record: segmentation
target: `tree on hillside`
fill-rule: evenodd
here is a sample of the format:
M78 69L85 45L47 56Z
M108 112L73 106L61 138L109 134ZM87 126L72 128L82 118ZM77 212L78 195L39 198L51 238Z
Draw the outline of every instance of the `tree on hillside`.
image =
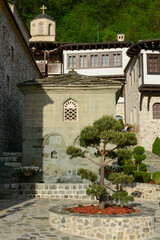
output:
M86 148L90 146L95 148L97 152L96 155L100 157L100 162L91 159L86 156L86 152L79 148L74 148L76 147L71 146L67 148L66 153L71 156L71 158L80 156L87 159L93 163L93 164L97 165L100 170L100 179L98 179L97 175L91 171L86 169L82 169L82 168L78 170L78 174L83 178L89 179L92 183L87 190L88 195L96 196L99 201L99 209L103 209L105 205L104 197L107 193L105 184L104 179L104 170L107 165L115 158L115 153L117 149L127 147L125 146L135 145L137 142L136 137L134 133L126 132L122 132L123 127L120 122L115 119L111 116L105 116L100 119L94 122L92 126L85 127L80 134L80 146L84 147Z

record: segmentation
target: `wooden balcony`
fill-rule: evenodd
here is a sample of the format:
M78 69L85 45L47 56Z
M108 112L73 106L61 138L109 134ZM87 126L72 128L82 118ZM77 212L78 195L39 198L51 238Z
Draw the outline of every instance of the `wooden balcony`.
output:
M48 63L48 74L47 72L48 75L61 74L61 63ZM43 75L44 73L45 75L45 64L43 63L37 63L37 64L39 68Z
M55 74L61 74L61 63L48 63L48 75Z

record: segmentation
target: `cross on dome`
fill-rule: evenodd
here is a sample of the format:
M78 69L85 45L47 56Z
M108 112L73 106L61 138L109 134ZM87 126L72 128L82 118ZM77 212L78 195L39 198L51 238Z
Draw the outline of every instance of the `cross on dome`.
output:
M40 9L42 10L42 14L44 14L46 9L48 8L43 5Z

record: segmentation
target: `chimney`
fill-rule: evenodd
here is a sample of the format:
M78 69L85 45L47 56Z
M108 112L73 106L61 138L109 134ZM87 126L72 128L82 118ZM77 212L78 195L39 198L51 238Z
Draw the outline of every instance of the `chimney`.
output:
M125 34L117 34L117 41L124 41L125 37Z

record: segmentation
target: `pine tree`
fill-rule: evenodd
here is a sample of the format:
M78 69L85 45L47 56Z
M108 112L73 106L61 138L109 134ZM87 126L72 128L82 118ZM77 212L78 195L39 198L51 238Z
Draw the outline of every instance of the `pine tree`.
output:
M114 160L115 154L113 154L117 149L127 147L125 146L135 145L137 142L136 137L134 133L126 132L122 132L123 127L120 122L116 121L117 120L110 116L105 116L100 119L94 122L92 126L85 127L80 134L80 146L85 147L85 148L90 146L94 147L97 151L97 156L101 157L100 163L92 159L88 158L82 150L71 146L67 149L66 153L73 157L79 156L84 157L90 161L98 166L100 175L100 180L91 170L83 169L79 169L78 174L83 178L89 179L92 183L87 190L88 195L96 196L99 201L99 208L102 209L104 208L105 204L104 198L107 193L105 184L104 179L104 169L110 162ZM113 147L108 149L108 145L112 144Z

